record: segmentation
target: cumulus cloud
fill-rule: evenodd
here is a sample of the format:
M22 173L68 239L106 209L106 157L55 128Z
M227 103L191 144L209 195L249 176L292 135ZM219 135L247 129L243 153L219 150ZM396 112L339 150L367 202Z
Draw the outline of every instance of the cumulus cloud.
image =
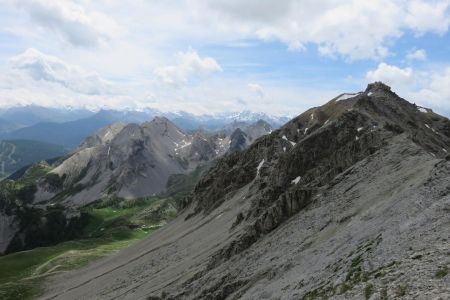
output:
M265 100L272 111L280 106L308 108L318 103L312 101L300 103L298 99L303 80L285 80L293 74L291 66L275 65L276 61L261 62L265 54L260 52L254 57L258 67L243 64L244 55L222 45L255 45L255 52L265 47L260 41L283 43L289 50L318 51L321 55L349 61L374 59L380 62L398 49L404 55L404 43L397 47L396 40L405 38L408 45L412 34L418 36L429 33L442 34L448 32L450 0L383 0L371 1L349 0L280 0L178 0L176 7L169 1L130 1L124 5L121 1L99 0L6 0L0 17L1 31L6 32L5 41L11 44L0 55L3 60L13 51L17 53L29 45L50 52L67 61L48 55L26 55L8 63L15 76L5 76L5 66L0 61L0 101L33 101L40 98L52 103L83 103L121 107L130 103L171 103L171 108L183 109L186 103L197 102L192 107L204 106L211 110L245 104L258 108ZM420 70L381 63L365 74L368 81L382 80L394 86L414 86L430 99L444 99L445 90L439 82L445 82L446 72L429 72L422 76ZM318 69L318 78L332 81L333 91L324 92L315 85L310 87L312 97L303 96L305 100L322 101L336 92L336 85L345 83L331 74L325 75ZM214 58L202 56L193 50L181 52L173 59L172 54L191 45L199 49L212 49L224 59L218 62ZM418 45L411 53L406 53L404 63L425 59L428 54ZM126 87L129 98L122 97L112 90L112 84L95 73L87 71L92 69L114 81L114 86ZM349 65L348 72L359 72L359 65ZM266 78L268 71L280 71L279 76ZM221 76L211 76L222 70L220 63L227 72ZM257 78L262 87L255 83L247 84ZM208 79L202 84L194 84L202 79ZM298 79L303 79L308 75L300 74ZM161 82L168 84L169 88L162 87ZM430 56L430 68L434 68ZM276 102L269 99L281 99Z
M380 63L375 70L368 71L366 75L366 79L370 82L381 81L395 88L400 88L404 86L412 83L414 78L413 79L414 74L412 68L406 68L402 69L402 68L384 63Z
M75 46L85 46L89 47L96 46L101 42L107 40L118 31L118 27L113 20L104 14L96 12L87 12L79 3L69 0L17 0L18 6L27 12L33 22L39 26L45 28L58 34L64 40Z
M23 53L9 59L9 65L11 69L26 74L35 81L45 81L59 84L64 87L79 93L90 95L107 94L117 92L108 81L102 79L99 75L94 72L88 72L79 67L68 64L56 57L44 54L33 48L30 48Z
M409 61L417 60L419 61L423 61L427 59L427 55L425 50L423 49L418 49L412 51L407 54L406 59Z
M416 99L417 99L423 103L437 108L449 112L450 110L450 67L446 67L444 71L438 72L433 72L427 76L431 79L427 85L414 94Z
M389 55L389 42L393 39L399 38L405 31L410 30L417 34L423 34L429 32L442 33L448 30L450 19L448 9L450 0L429 1L421 0L410 1L396 0L362 1L357 0L341 1L330 0L326 1L298 0L274 1L269 0L257 1L222 0L212 1L197 0L193 1L204 10L211 11L198 14L207 18L221 18L219 30L225 32L231 30L244 36L258 38L264 40L278 40L287 44L290 49L304 49L307 44L315 44L321 54L329 56L341 56L351 60L373 58L379 59Z
M447 31L450 24L450 17L449 12L450 0L432 1L414 0L412 1L408 1L407 11L405 19L405 25L414 31L416 34L421 35L427 32L434 32L439 34L443 34Z
M206 57L200 57L196 51L192 50L187 51L178 53L178 64L174 65L159 67L154 70L155 75L163 82L174 86L180 86L187 83L191 78L205 78L213 73L222 71L221 67L214 58L205 56Z

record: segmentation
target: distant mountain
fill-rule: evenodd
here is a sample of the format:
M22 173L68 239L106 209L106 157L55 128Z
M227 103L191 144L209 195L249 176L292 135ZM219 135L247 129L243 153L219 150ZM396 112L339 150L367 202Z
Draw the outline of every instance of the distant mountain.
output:
M28 140L5 140L0 142L0 179L7 176L26 166L36 162L62 156L67 153L68 149L62 146L58 145Z
M212 130L220 130L224 127L234 123L239 123L248 125L256 122L262 120L268 123L274 128L278 128L289 120L289 117L285 116L278 117L269 115L262 113L257 113L249 111L244 111L242 112L235 112L223 113L215 115L202 115L198 116L184 112L165 114L165 116L171 120L175 124L184 130L190 131L199 129Z
M235 122L228 126L223 130L226 132L232 132L230 136L230 143L229 152L234 152L241 151L245 149L251 145L256 139L264 135L270 134L272 131L272 126L268 123L262 120L260 120L255 123L251 124L247 124L246 122Z
M0 112L0 118L15 125L16 128L34 125L35 124L45 122L57 122L59 123L72 121L88 117L95 113L85 109L54 108L49 108L33 105L25 106L14 107L1 111Z
M195 115L184 111L176 112L164 112L154 109L147 109L143 111L127 110L123 111L113 110L101 110L95 113L85 109L59 108L50 108L34 105L21 106L0 110L0 139L26 139L58 144L68 147L75 147L92 132L115 122L130 123L143 123L152 119L156 116L164 116L185 132L191 132L201 129L209 131L218 131L233 123L240 123L251 124L263 119L274 128L278 128L287 121L289 117L277 117L249 111L234 112L206 115Z
M0 134L8 132L18 128L18 125L13 122L3 119L0 116Z
M40 184L35 200L40 202L58 198L71 205L83 205L109 195L125 198L134 198L148 196L159 193L165 190L169 177L174 174L185 174L227 152L231 144L230 136L218 134L209 134L201 131L190 134L185 133L165 117L156 117L150 122L145 122L141 125L133 123L126 125L122 123L115 123L99 130L84 140L72 155L55 168L52 172L65 180L62 190L56 190L49 188L46 182ZM243 127L253 139L270 132L256 129L265 124L262 120L258 125ZM249 145L244 143L242 149Z
M137 112L123 112L106 110L102 110L87 118L61 123L52 122L40 123L27 127L18 129L1 136L4 139L25 139L34 140L62 145L66 147L75 148L84 139L93 132L103 127L116 122L122 122L127 123L134 122L139 123L148 120L148 114Z
M56 207L58 211L56 222L65 223L68 228L62 227L57 230L64 232L80 220L80 208L98 201L105 203L113 203L131 201L151 197L158 194L177 198L177 203L181 203L187 188L193 185L203 171L210 167L215 159L227 153L232 142L229 135L223 133L212 133L201 131L188 134L177 127L165 117L156 117L150 122L145 122L141 125L135 124L114 123L98 130L87 138L74 150L62 159L35 164L28 168L21 169L0 183L0 219L5 219L1 225L8 230L0 230L0 254L7 249L14 251L45 245L50 241L60 240L61 234L56 234L45 226L47 217ZM253 140L270 132L265 130L267 124L262 121L255 124L242 127L247 136L251 136ZM5 156L15 150L6 147Z
M214 133L199 131L189 134L184 132L164 117L156 117L150 122L145 122L140 125L133 123L114 123L98 130L87 138L61 162L56 167L52 167L50 172L60 179L61 183L56 189L51 182L44 181L36 182L37 190L33 198L36 203L44 203L49 201L65 203L70 206L82 206L105 197L136 198L150 196L164 191L170 176L176 174L186 174L228 152L242 151L258 138L273 131L269 124L261 120L254 124L242 126L234 130L241 132L245 135L244 141L234 141L236 134L224 132ZM5 143L5 157L16 150L7 148L10 144ZM235 149L231 150L231 146L238 144ZM33 162L38 161L34 158Z

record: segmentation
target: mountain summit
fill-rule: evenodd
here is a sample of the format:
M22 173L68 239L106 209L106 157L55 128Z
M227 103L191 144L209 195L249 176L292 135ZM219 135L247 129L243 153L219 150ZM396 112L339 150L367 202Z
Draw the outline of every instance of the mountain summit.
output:
M450 120L410 103L398 96L382 83L373 83L362 93L341 95L322 106L310 109L271 134L261 137L245 150L233 152L221 158L200 181L184 203L184 209L178 218L145 240L107 259L53 281L44 299L116 298L131 299L269 299L275 296L290 299L314 299L318 298L357 299L374 295L382 298L404 295L429 299L445 295L449 283L434 274L445 267L450 243L442 235L448 228L450 165L448 153L450 146Z

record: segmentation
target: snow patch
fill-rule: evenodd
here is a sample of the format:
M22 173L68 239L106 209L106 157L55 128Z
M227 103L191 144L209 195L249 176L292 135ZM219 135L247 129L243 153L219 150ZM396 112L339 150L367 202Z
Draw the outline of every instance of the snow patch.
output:
M437 133L435 129L431 127L427 124L425 124L426 127L431 130L435 133Z
M374 92L370 92L369 91L368 96L371 96L373 93Z
M290 182L293 184L298 184L301 179L301 177L299 176L297 177Z
M449 153L448 152L446 149L442 148L442 149L445 153Z
M324 125L327 125L329 123L329 119L325 121Z
M313 120L314 120L314 114L313 112L310 116L310 119Z
M358 93L345 93L341 95L334 101L338 101L345 100L351 98L352 98L358 95Z
M283 151L286 152L286 147L283 147Z
M296 144L296 143L289 140L287 138L284 134L282 138L282 139L287 141L293 146L297 145Z
M359 139L358 135L357 137L356 135L355 140L358 141Z
M358 127L360 128L357 128L358 133L359 132L363 130L363 127Z
M262 167L265 161L265 159L262 159L262 160L257 167L257 176L259 176L260 170Z
M111 146L108 147L107 155L109 158L111 147Z
M309 129L310 128L305 128L304 130L304 134L306 134Z
M424 108L419 106L418 109L420 112L424 113L428 113L428 110Z

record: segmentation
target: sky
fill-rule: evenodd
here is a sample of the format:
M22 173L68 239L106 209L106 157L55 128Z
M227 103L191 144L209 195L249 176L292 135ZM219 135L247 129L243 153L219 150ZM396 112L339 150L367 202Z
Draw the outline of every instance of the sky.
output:
M155 108L165 111L182 110L198 114L248 110L276 115L296 115L313 106L321 105L342 93L363 91L369 82L383 81L404 98L450 117L450 0L244 0L7 0L0 0L0 107L34 104L51 107L82 107L94 110L104 108L141 110Z

